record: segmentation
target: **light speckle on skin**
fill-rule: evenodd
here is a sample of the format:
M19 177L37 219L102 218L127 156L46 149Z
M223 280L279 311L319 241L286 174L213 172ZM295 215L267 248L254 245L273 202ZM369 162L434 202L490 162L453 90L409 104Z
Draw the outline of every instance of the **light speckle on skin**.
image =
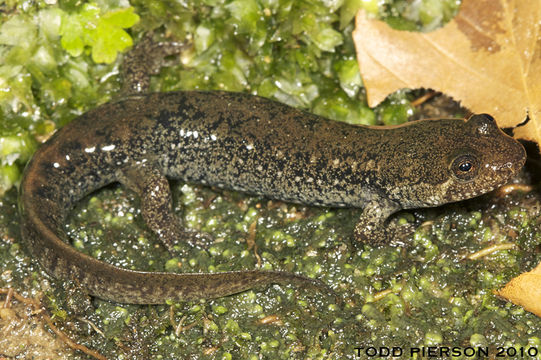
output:
M104 146L100 149L103 151L110 151L114 150L116 146L113 144L105 146Z
M373 159L369 160L366 164L365 168L370 171L371 170L375 170L376 168L376 162Z

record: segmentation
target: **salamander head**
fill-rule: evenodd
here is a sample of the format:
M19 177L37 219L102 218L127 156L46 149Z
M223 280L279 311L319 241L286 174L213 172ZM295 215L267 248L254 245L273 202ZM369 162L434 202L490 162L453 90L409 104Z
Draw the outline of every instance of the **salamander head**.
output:
M447 163L448 180L440 186L442 202L450 202L463 200L475 197L491 191L504 184L512 177L518 173L525 163L526 157L525 149L518 141L502 132L497 126L493 117L487 114L472 115L467 121L464 128L466 133L462 134L461 139L456 141L455 148L449 152L446 159Z
M400 194L400 202L403 208L434 206L467 199L487 193L503 185L521 169L527 159L524 147L516 140L501 131L492 117L486 114L472 115L467 121L455 119L420 121L412 124L411 140L409 144L414 150L402 161L402 186L395 192Z

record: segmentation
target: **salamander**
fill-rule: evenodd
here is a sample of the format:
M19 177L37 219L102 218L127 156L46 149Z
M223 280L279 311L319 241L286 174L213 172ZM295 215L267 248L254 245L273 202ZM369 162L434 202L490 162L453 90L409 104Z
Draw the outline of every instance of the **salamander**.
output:
M176 273L133 271L111 265L76 251L71 245L63 227L67 215L74 205L85 196L111 183L119 182L140 195L143 220L170 250L176 241L197 239L198 235L186 230L173 213L168 178L233 190L284 201L317 206L363 208L353 236L357 240L377 245L383 244L395 236L399 228L388 217L402 209L432 207L481 195L507 182L525 163L525 151L521 144L501 131L491 116L486 114L474 115L467 119L422 120L391 127L356 126L330 120L256 95L218 91L180 91L161 93L146 93L149 80L140 74L154 71L155 65L144 65L155 57L178 52L178 47L141 45L133 51L140 57L129 57L127 77L147 79L127 84L128 95L90 110L59 130L39 148L25 169L20 188L20 208L22 236L29 251L53 277L73 280L92 295L117 302L153 304L172 300L188 300L219 297L274 283L315 284L313 280L288 272L251 270L216 273Z

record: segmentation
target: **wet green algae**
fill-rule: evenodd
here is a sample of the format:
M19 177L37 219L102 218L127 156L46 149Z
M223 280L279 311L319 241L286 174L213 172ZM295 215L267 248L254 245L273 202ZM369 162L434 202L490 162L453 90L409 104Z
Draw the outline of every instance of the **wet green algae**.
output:
M336 303L327 294L291 287L270 287L210 301L184 302L158 306L140 306L111 303L89 298L73 284L49 279L28 255L20 241L14 189L7 192L0 203L0 287L11 287L30 296L41 290L57 325L75 339L111 358L164 359L183 358L248 359L268 358L329 359L357 358L354 347L467 346L540 346L541 319L492 295L492 291L540 261L540 204L538 190L527 194L517 192L505 197L492 195L440 208L400 213L400 221L415 221L419 226L414 235L392 246L377 248L352 243L352 230L360 211L306 207L173 182L176 209L188 226L212 234L217 240L207 251L179 245L177 255L166 252L142 223L137 197L115 185L86 198L72 213L66 229L77 249L104 261L127 268L162 271L199 272L261 268L290 271L321 279L337 293L343 303ZM203 1L184 7L176 2L133 2L142 29L163 25L174 34L195 33L195 51L187 55L190 67L174 66L163 70L155 89L170 90L181 88L220 88L255 91L337 119L360 123L401 121L416 110L410 105L411 93L400 93L374 111L365 106L362 86L352 69L351 22L340 31L341 10L353 2L336 2L334 13L320 3L311 9L308 2L257 2L258 9L269 9L272 16L251 18L254 2ZM61 65L57 81L72 80L72 94L60 102L54 89L49 97L32 86L34 114L3 106L3 115L12 134L45 134L82 111L108 99L118 88L115 65L86 65L92 56L90 51ZM496 252L478 260L467 260L466 256L495 243L516 243L515 249ZM312 21L329 23L327 45L318 44L316 33L309 33ZM289 15L302 11L309 18L300 30L284 17L283 4L290 5ZM88 69L81 77L91 84L98 78L103 80L85 87L61 74L73 74L73 62ZM65 12L78 10L76 1L59 2ZM161 17L167 9L179 14L175 19ZM21 156L10 166L20 166L28 156ZM385 10L388 18L397 19L396 10ZM232 28L236 29L234 40L224 40ZM248 35L263 26L267 33ZM93 323L103 334L96 333L86 320ZM239 42L246 40L247 48L239 49ZM402 2L387 3L401 9ZM270 33L282 39L269 41ZM402 21L405 28L416 22ZM113 8L120 2L111 2L106 4ZM65 51L54 48L63 58Z

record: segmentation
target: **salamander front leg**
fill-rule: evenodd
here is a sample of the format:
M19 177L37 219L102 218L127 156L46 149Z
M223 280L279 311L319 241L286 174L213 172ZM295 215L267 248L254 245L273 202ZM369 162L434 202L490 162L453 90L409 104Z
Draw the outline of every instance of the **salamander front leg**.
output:
M360 218L354 229L354 236L355 240L376 246L388 243L396 237L411 232L411 228L406 225L399 225L394 221L389 221L390 216L401 209L400 205L387 199L374 199L366 205Z
M181 241L187 241L191 246L206 247L212 240L210 236L199 232L182 228L180 219L173 213L172 206L172 198L169 183L165 177L158 168L148 163L144 163L119 170L118 177L120 182L128 188L134 191L139 195L141 202L141 210L143 218L148 227L155 233L170 252L174 252L174 245Z

